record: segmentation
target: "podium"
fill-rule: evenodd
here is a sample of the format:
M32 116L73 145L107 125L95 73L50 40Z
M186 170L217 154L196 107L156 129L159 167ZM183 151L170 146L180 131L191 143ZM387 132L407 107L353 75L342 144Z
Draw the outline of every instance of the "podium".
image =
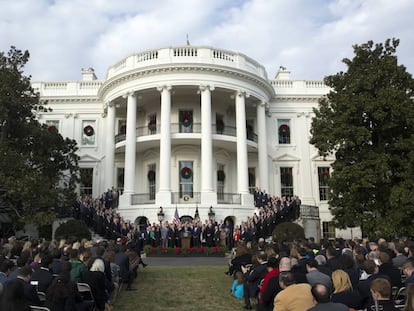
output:
M185 231L183 230L181 234L181 244L182 248L190 248L191 244L191 241L192 235L191 231Z

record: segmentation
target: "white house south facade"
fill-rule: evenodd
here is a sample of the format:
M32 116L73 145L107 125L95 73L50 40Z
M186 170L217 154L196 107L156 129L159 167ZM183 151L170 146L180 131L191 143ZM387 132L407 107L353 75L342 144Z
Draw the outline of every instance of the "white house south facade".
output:
M305 81L291 80L286 69L280 68L274 79L269 79L264 67L252 59L240 53L211 47L185 46L155 49L130 55L110 67L104 79L98 81L92 69L82 69L82 81L58 82L33 82L32 86L54 111L38 115L40 121L56 127L63 136L78 141L82 182L79 186L79 193L98 197L104 192L114 187L122 190L118 208L122 216L133 221L158 222L157 213L162 209L166 220L172 220L177 207L180 216L193 217L197 209L200 219L207 219L213 210L217 220L231 219L238 224L255 213L252 192L257 186L272 195L298 195L304 205L318 206L321 220L321 236L331 237L335 235L330 223L331 217L327 204L328 190L326 180L329 176L331 159L323 160L309 143L312 109L318 105L318 99L330 90L320 81ZM336 235L350 236L336 232Z

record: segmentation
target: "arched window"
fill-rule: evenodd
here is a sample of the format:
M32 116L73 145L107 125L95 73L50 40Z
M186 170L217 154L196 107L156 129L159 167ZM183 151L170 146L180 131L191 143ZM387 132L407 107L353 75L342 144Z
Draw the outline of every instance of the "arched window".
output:
M279 120L278 129L279 144L289 144L291 143L290 132L289 120Z

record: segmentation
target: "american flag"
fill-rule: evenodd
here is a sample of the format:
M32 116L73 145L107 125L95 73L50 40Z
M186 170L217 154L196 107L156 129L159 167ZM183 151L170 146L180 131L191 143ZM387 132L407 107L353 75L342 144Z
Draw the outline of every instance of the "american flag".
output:
M176 225L180 224L180 220L178 212L177 207L176 207L173 220L173 223Z

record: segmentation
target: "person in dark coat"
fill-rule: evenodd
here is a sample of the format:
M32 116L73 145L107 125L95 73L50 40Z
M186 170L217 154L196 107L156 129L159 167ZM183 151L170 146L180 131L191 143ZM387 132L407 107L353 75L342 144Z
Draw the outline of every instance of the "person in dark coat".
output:
M347 306L341 303L335 303L330 301L330 290L323 284L314 284L313 286L312 284L311 292L315 302L318 303L313 307L307 310L310 311L333 311L331 310L340 311L348 311L349 309Z
M84 282L90 286L95 302L98 311L104 311L105 307L105 303L106 303L109 297L109 292L105 285L106 281L105 274L104 275L105 268L104 263L102 259L97 258L94 261L90 269L84 272L83 278Z
M7 286L20 286L13 283L19 283L22 285L23 289L23 296L21 291L20 293L21 297L22 296L29 301L30 305L41 306L41 303L37 294L36 288L35 286L30 284L30 280L32 272L31 268L27 265L25 265L19 269L18 275L17 275L16 279L10 280L5 283L3 291L6 291Z
M267 266L266 268L267 260L267 256L265 253L261 253L255 256L257 260L253 259L252 262L256 261L250 269L245 266L242 266L242 271L244 275L244 281L245 279L244 287L244 291L245 309L252 309L251 305L250 298L257 298L259 291L259 285L261 281L264 277L267 271Z
M373 304L368 307L367 310L371 310L392 311L396 311L400 310L394 306L394 301L390 299L391 291L391 285L389 281L381 278L376 278L371 284L371 291L373 299Z
M53 276L50 270L52 264L53 258L49 255L45 255L41 260L40 267L39 267L33 272L31 277L31 281L37 281L38 283L37 287L37 291L43 292L45 293L52 282L53 280Z
M352 284L350 280L349 276L344 270L339 269L332 272L332 278L333 284L335 289L333 295L332 293L331 301L334 302L342 303L346 305L350 308L359 309L361 304L361 298L359 293L357 290L353 290Z
M391 286L401 287L402 286L401 279L401 273L399 269L393 265L388 254L385 252L380 252L378 257L379 257L380 264L379 269L379 274L383 274L388 275L391 281Z
M120 277L122 282L127 284L127 290L131 290L131 285L133 281L134 278L133 273L131 270L130 264L130 260L126 253L126 251L127 247L124 245L120 245L122 246L117 245L115 249L115 262L120 268Z
M389 277L385 275L379 274L379 269L378 267L373 260L366 260L363 265L363 269L368 276L365 280L360 280L357 287L361 297L361 308L364 309L366 308L373 303L371 294L370 289L372 281L378 278L382 278L386 279L390 281Z
M239 271L242 272L241 266L246 266L252 264L252 256L248 251L245 245L239 245L235 250L235 256L231 261L227 274L231 275L235 275L235 273Z
M24 285L16 279L11 281L6 282L8 286L5 286L1 296L0 297L0 310L28 311L31 310L30 306L31 302L23 295L22 297L22 292L24 292Z

